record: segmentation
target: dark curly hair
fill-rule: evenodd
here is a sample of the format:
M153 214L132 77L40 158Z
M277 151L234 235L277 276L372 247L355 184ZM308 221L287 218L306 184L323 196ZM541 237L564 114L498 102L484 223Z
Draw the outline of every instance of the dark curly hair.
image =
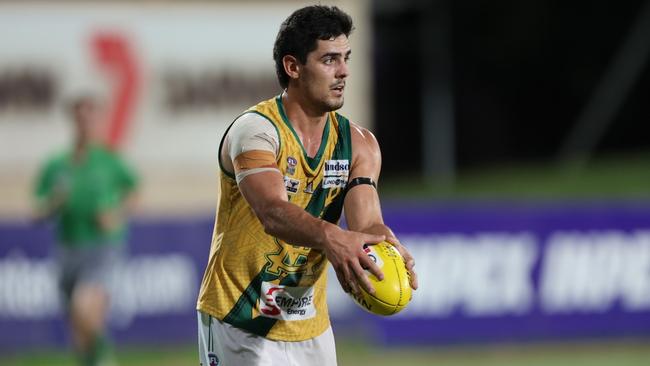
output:
M273 49L273 57L275 62L277 77L282 88L286 88L289 83L289 77L285 72L282 59L286 55L292 55L302 64L306 63L308 54L316 49L318 40L325 40L342 35L349 36L354 28L351 17L336 6L313 5L296 10L281 25Z

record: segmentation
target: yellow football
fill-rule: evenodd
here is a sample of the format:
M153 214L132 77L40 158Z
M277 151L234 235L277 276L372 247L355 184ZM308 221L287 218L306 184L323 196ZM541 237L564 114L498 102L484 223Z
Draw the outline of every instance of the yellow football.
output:
M360 295L350 294L357 304L365 310L371 313L385 316L395 314L405 308L411 299L412 293L409 275L402 257L396 248L388 242L384 241L373 245L364 245L364 250L369 257L377 264L384 274L384 279L380 281L368 271L366 270L369 279L375 290L375 294L369 294L362 287Z

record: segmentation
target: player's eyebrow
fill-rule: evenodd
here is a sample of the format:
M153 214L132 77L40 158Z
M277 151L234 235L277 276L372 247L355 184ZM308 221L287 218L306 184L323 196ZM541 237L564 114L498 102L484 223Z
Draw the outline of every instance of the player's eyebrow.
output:
M322 59L329 57L338 57L342 55L342 53L340 52L328 52L321 56L321 60ZM350 50L348 50L345 54L346 58L350 56L352 51Z

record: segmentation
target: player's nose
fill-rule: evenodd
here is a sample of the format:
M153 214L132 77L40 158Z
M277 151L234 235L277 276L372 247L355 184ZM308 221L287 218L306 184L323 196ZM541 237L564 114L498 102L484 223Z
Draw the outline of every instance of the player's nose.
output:
M349 68L347 61L344 61L339 63L339 68L337 69L337 73L336 77L339 78L346 78L348 77L350 73Z

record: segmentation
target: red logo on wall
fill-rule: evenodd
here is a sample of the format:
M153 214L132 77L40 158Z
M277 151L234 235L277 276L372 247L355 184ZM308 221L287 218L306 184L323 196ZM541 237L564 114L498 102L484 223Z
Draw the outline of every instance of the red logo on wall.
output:
M140 73L137 66L136 57L130 45L129 39L121 33L98 33L92 37L92 46L95 57L100 66L113 79L111 102L106 142L111 147L117 150L123 141L129 124L131 122L140 82Z

